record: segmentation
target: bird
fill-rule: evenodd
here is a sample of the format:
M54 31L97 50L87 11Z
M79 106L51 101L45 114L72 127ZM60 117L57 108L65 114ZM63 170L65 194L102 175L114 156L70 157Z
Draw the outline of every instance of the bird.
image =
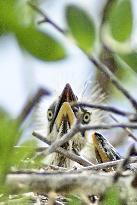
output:
M78 106L77 105L79 101L78 97L74 93L70 84L68 83L67 83L64 88L62 92L57 99L53 102L52 103L47 110L47 118L48 122L47 127L47 139L53 143L54 142L59 139L66 134L75 126L77 121L79 120L79 122L83 125L94 124L99 121L99 123L102 119L103 114L95 109L92 110ZM76 154L82 155L88 159L88 139L89 135L87 131L83 132L80 132L74 135L74 137L70 140L61 146L65 149ZM46 159L46 163L49 165L53 165L61 167L69 168L73 167L75 163L71 160L67 158L63 155L59 153L51 153ZM104 100L104 96L102 95L100 90L98 86L95 86L93 90L92 88L91 95L91 101L95 103L99 103L103 101ZM95 156L94 151L92 155L90 161L95 161ZM81 151L83 150L84 152Z
M97 162L98 163L103 163L113 161L119 160L124 158L117 152L117 151L104 136L99 133L95 132L93 133L92 134L92 139L91 139L93 146L92 148L94 149L95 155ZM125 170L129 170L135 172L137 171L136 167L135 166L130 164L126 164L124 168ZM115 166L111 167L110 167L103 169L103 170L107 172L114 171L118 170L117 169L117 167Z
M109 142L104 136L99 133L95 132L93 133L92 134L92 140L94 151L95 151L96 159L98 163L102 163L111 161L115 161L123 158L121 156L117 151ZM115 169L115 167L108 167L110 168L106 168L105 171L114 171Z

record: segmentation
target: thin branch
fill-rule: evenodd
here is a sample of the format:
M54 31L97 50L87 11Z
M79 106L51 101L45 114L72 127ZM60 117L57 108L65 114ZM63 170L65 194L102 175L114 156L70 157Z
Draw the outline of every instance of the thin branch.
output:
M129 127L127 128L137 129L137 122L136 124L134 123L118 123L116 124L102 124L90 126L86 125L88 126L85 126L79 125L79 131L95 130L100 130L100 129L104 130L108 129L121 128L125 128Z
M96 58L92 56L93 57L89 56L88 55L89 60L102 72L107 76L119 91L121 91L122 94L123 92L123 94L130 102L135 109L136 111L137 109L137 102L135 98L134 100L134 96L133 98L131 94L130 96L130 93L125 89L121 83L117 78L109 69L106 65L100 62L99 59Z
M57 150L58 147L60 147L66 142L72 139L75 134L79 132L79 126L75 126L70 132L62 136L62 138L54 142L48 149L46 155L47 155Z
M122 128L124 128L129 127L135 129L137 129L137 124L133 124L127 123L128 124L120 123L122 124L118 123L120 124L112 124L106 125L102 124L91 126L86 126L78 125L73 128L70 132L66 134L60 139L54 142L49 148L46 152L47 152L46 156L47 155L55 151L56 151L57 148L61 146L68 141L71 140L76 133L85 131L90 130L106 129L119 128L117 127Z
M84 167L78 170L79 172L91 170L99 170L109 168L115 166L117 166L125 160L126 159L119 159L121 160L112 161L99 164L86 167ZM129 164L133 163L137 163L137 156L133 156L135 157L130 157L129 162L128 160L127 164L131 163ZM73 172L75 172L74 170Z
M74 153L68 151L60 147L59 146L56 150L56 152L57 152L64 155L65 156L70 159L84 166L88 166L93 165L92 163L83 158L79 156L74 154ZM37 139L38 139L44 142L49 145L52 143L50 142L42 135L35 131L32 133ZM45 152L45 157L47 154L47 149Z
M23 122L29 114L34 107L40 100L43 96L47 96L51 94L50 93L47 89L41 88L40 88L34 96L27 101L18 117L17 120L19 123L19 124L23 123Z
M47 16L44 11L41 11L43 10L39 8L34 4L30 2L28 2L29 6L43 16L43 20L42 20L38 22L39 24L44 23L45 23L45 22L50 24L57 30L64 35L67 33L66 31L61 28Z
M106 65L102 63L96 58L92 56L90 56L86 53L83 51L88 58L89 58L90 62L91 62L102 72L108 77L118 90L122 92L123 94L130 102L135 109L136 111L137 109L137 103L136 99L133 99L135 98L131 96L129 92L125 89L121 83L117 78L109 69ZM43 11L36 6L29 2L29 4L30 6L44 17L47 22L47 18L49 23L65 36L67 36L65 31L64 33L64 30L60 29L60 27L54 23L50 18L45 15Z
M128 127L133 129L137 129L137 124L129 123L119 123L117 124L102 124L90 126L85 126L78 124L73 128L72 128L70 132L66 134L60 139L54 142L46 151L46 156L57 150L57 148L61 146L65 143L72 139L74 135L78 133L79 132L84 132L90 130L108 129L117 128L124 128Z
M127 112L111 106L102 105L96 104L82 103L80 102L75 105L76 106L85 107L98 109L103 110L109 112L113 112L111 113L117 114L122 116L127 117L130 119L132 116L132 119L135 114L130 112Z
M97 171L105 169L112 167L117 167L122 165L123 167L123 163L125 166L125 159L126 161L126 165L130 165L134 163L137 163L137 156L132 156L134 157L130 157L127 161L126 158L114 161L106 162L94 165L90 165L82 168L76 169L77 170L73 169L69 170L65 168L51 165L51 169L52 167L55 171L56 169L56 173L59 172L67 171L67 173L81 173L86 171L88 172L93 171ZM11 174L33 174L50 173L52 173L47 170L43 169L44 170L14 170L9 173ZM114 175L115 177L115 174Z
M129 128L123 128L128 135L130 137L135 141L137 142L137 138L136 137L131 131ZM112 115L109 116L117 123L119 123L119 121Z
M119 163L116 171L114 175L114 182L117 182L119 178L122 174L122 172L128 168L129 169L134 172L137 172L137 168L136 168L133 166L129 165L130 160L130 156L132 156L132 154L137 154L137 153L133 153L135 152L135 146L133 145L132 144L128 151L124 159L124 160Z

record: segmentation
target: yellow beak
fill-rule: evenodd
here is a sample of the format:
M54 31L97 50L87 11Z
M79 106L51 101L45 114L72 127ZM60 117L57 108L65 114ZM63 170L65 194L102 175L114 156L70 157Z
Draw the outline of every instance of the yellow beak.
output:
M101 144L101 142L97 136L97 134L95 133L93 133L92 136L94 148L95 148L96 156L98 160L99 161L106 162L110 161L110 160L107 154Z
M54 122L52 122L56 124L58 131L62 126L62 132L64 135L67 131L67 130L72 128L75 123L76 119L75 115L72 108L71 107L71 103L76 102L77 102L77 98L74 93L70 85L68 84L67 83L61 94L59 98L59 100L56 109L54 118Z
M73 128L72 127L75 123L76 119L73 111L69 103L68 102L64 102L61 107L57 116L56 121L55 120L58 130L62 124L64 120L66 120L69 126L69 128Z

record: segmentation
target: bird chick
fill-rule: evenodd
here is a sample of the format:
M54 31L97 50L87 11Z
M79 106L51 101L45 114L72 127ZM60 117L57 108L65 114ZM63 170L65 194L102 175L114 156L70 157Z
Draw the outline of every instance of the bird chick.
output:
M76 106L72 106L72 102L73 103L77 104L78 100L77 96L74 93L70 85L68 84L67 83L62 93L59 97L58 100L53 103L49 108L47 112L48 124L48 139L53 142L58 139L60 139L63 135L68 133L75 125L78 119L83 124L87 124L91 121L90 120L91 113L86 110ZM74 135L74 137L62 146L65 149L71 152L79 153L82 148L84 147L86 140L86 138L85 133L78 133ZM73 162L69 159L64 156L64 155L57 153L53 153L48 161L49 161L50 164L63 167L72 167Z
M47 127L48 133L47 139L53 143L53 142L59 139L64 135L70 132L73 127L75 126L77 121L84 125L87 124L93 125L97 123L100 123L104 117L104 112L102 115L102 111L98 111L97 109L89 109L78 106L77 103L79 102L77 97L74 93L70 85L66 84L61 94L49 107L47 111L47 117L48 123ZM96 160L94 150L94 148L92 148L93 152L92 157L89 153L89 149L91 154L91 150L87 144L89 136L90 131L86 131L82 133L77 133L74 137L62 146L65 149L76 154L80 154L87 159L94 163ZM51 165L59 166L68 168L72 168L75 164L76 167L78 165L63 155L58 153L53 153L46 157L46 164ZM88 94L87 98L81 99L81 103L82 101L86 102L90 102L100 104L104 100L104 96L101 94L101 90L96 85L93 89L90 87L91 94L88 90ZM89 158L90 155L90 160Z
M121 159L121 156L120 155L116 150L109 142L105 137L102 137L104 136L96 132L92 134L92 137L94 149L96 157L98 163L109 162L109 161L113 161ZM105 171L114 171L115 169L115 167L112 167L105 169Z

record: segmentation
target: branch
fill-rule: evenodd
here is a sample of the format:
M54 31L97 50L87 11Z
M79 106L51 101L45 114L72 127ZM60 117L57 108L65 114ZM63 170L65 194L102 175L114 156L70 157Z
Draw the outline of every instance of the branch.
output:
M86 125L88 126L79 125L79 130L80 132L90 130L98 130L102 129L103 130L117 128L125 128L129 127L127 128L137 129L137 124L131 123L118 123L116 124L102 124L90 126Z
M128 135L130 137L135 141L137 142L137 139L135 135L134 137L134 135L129 128L123 128ZM119 121L112 115L109 116L117 123L119 123Z
M80 165L87 166L93 165L92 163L81 157L75 154L64 149L60 147L59 146L56 150L56 152L57 152L64 155L65 156L70 159L80 164ZM43 136L35 131L31 134L40 140L44 142L49 145L52 143L50 142ZM46 157L47 150L45 150L45 155Z
M122 94L123 92L123 94L130 102L135 109L136 111L137 109L137 102L131 94L130 96L130 93L125 89L121 83L117 78L109 69L106 65L100 62L99 59L96 58L92 56L93 57L89 56L88 55L89 60L102 72L107 76L119 91L121 91Z
M11 188L9 189L10 193L15 194L19 193L21 191L28 190L31 192L37 192L43 194L51 192L49 191L54 191L58 193L68 194L71 193L75 193L80 194L82 193L88 195L102 195L106 189L113 185L113 175L109 173L105 174L104 172L102 175L97 173L95 174L93 173L89 175L88 176L86 172L82 173L67 173L64 172L60 173L50 173L29 174L7 174L6 185ZM129 197L131 193L133 198L133 196L135 197L131 200L135 200L137 195L137 189L132 189L132 192L131 189L131 184L134 179L134 176L130 175L131 176L126 176L123 178L121 177L117 183L117 187L119 187L122 194L124 198Z
M82 103L80 102L75 105L74 103L74 106L86 107L90 108L94 108L102 110L109 112L111 112L115 114L121 115L122 116L130 118L128 119L134 118L132 117L136 114L128 112L127 112L111 106L102 105L96 104Z
M79 132L84 132L88 130L92 130L105 129L119 128L124 128L128 127L133 129L137 129L137 124L129 123L120 123L116 124L102 124L91 126L83 126L79 124L78 124L73 128L72 128L70 132L66 134L60 139L54 142L46 151L46 155L47 155L55 151L56 151L57 148L61 146L65 143L73 138L73 136Z
M50 24L57 30L64 35L66 35L67 32L61 28L47 16L44 11L41 11L43 10L39 8L34 4L30 2L28 2L29 6L43 16L43 20L42 20L38 22L39 24L44 23L45 23L45 22Z
M106 65L100 62L99 60L92 56L92 57L88 55L88 54L83 51L85 55L89 58L90 62L91 62L102 72L108 77L118 90L122 92L125 97L127 98L135 109L136 111L137 109L137 102L129 93L123 86L119 80L117 78L109 69ZM50 23L52 26L65 36L67 36L67 33L65 32L46 15L45 16L44 12L35 5L29 2L29 4L30 6L44 17L46 22Z
M28 100L24 106L24 107L21 112L17 119L17 120L19 123L20 124L24 121L34 107L40 100L43 96L51 95L49 94L51 93L47 90L42 88L40 88L34 96Z
M123 163L125 159L119 159L121 160L112 161L99 164L86 167L84 167L78 170L79 172L91 170L96 170L105 169L110 167L117 166L121 163ZM127 164L136 163L137 163L137 156L133 156L135 157L130 157L129 162L128 160Z
M114 161L107 162L99 164L87 166L87 167L80 168L76 170L75 169L71 170L69 170L69 172L66 168L55 166L50 165L52 166L50 167L54 169L52 170L56 170L56 174L58 171L59 173L65 171L63 172L68 171L68 172L66 173L81 173L87 171L88 173L92 171L97 171L105 169L112 167L116 167L121 166L121 164L125 163L126 158L124 159L122 159ZM15 170L10 172L10 174L38 174L45 173L45 172L44 168L42 172L42 170ZM126 161L126 165L129 165L133 163L137 163L137 156L133 156L135 157L130 157L128 161ZM117 172L115 172L114 177L116 173ZM49 171L48 173L50 173Z
M131 145L123 161L120 162L114 175L114 182L117 182L119 178L122 174L122 172L128 168L129 169L134 172L137 172L137 167L136 169L133 165L132 167L129 165L130 157L131 156L134 154L137 154L137 152L136 152L134 144L132 145Z

